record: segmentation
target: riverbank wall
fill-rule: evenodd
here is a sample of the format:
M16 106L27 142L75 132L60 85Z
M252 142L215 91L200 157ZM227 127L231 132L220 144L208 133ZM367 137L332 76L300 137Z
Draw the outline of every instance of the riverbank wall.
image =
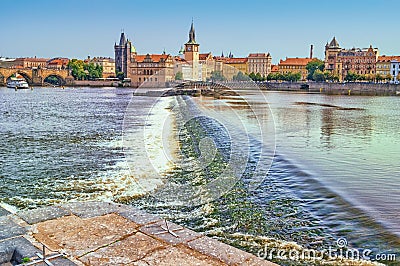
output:
M355 82L341 83L319 82L266 82L258 84L261 89L269 90L286 91L297 91L314 92L327 94L332 95L355 95L378 96L393 96L397 95L400 91L400 84L382 83L375 83Z

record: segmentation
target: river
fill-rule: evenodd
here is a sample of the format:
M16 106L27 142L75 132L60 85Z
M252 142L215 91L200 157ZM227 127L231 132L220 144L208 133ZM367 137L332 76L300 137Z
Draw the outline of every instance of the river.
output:
M136 96L132 99L133 89L114 88L37 88L32 91L0 88L1 143L0 148L0 195L3 207L19 209L79 200L105 200L132 204L249 251L255 253L268 241L283 243L295 242L305 247L319 248L330 246L338 237L345 237L351 247L399 254L400 225L398 221L400 202L400 141L398 137L398 127L400 123L399 97L355 97L276 92L243 91L241 97L209 98L167 97L156 100L152 97ZM241 179L220 195L210 191L205 184L222 173L233 153L226 155L233 150L248 155L246 167L240 169ZM202 151L199 144L205 136L219 148L218 157L205 168L191 169ZM183 158L179 168L169 161L177 152ZM207 192L193 197L178 197L176 193L193 193L200 190ZM253 174L260 159L262 164L257 177ZM178 149L173 143L174 133L181 143ZM197 113L201 118L185 117L189 113ZM169 148L166 155L163 139L167 139ZM256 182L258 186L249 190L251 182ZM182 201L189 199L190 204L182 205ZM203 205L191 204L197 201Z

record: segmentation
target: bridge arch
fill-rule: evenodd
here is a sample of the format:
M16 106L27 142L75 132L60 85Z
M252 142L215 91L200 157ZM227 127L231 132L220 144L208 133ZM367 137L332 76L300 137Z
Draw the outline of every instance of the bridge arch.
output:
M66 83L65 79L60 75L59 75L56 73L48 73L50 74L46 74L43 78L43 82L44 82L46 86L46 83L53 85L64 86Z
M10 78L14 75L18 74L22 76L26 81L29 85L32 85L33 81L31 76L27 73L25 71L21 71L17 70L16 71L12 71L10 75L9 73L7 79L6 77L6 82L9 81Z

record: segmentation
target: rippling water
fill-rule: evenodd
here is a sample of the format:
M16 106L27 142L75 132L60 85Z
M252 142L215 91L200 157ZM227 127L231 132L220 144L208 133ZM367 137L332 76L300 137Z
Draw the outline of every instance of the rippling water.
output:
M110 88L99 89L87 88L68 89L40 88L30 91L17 91L0 88L1 137L0 142L0 195L2 202L18 208L28 208L67 201L98 199L131 203L242 248L255 253L267 242L295 241L306 247L323 247L329 245L339 237L346 237L351 245L358 248L368 248L378 252L399 252L400 167L399 162L400 141L398 137L400 118L399 97L350 97L309 94L267 92L262 95L258 92L247 91L244 98L230 97L219 99L204 98L189 100L194 109L181 109L179 99L163 98L151 109L141 108L152 103L153 99L135 95L135 104L129 105L134 90ZM198 119L179 130L166 126L165 117L172 114L179 125L179 111L195 111L206 116L216 111L222 120L231 118L233 125L238 121L246 125L246 133L239 126L232 136L243 136L243 146L250 138L250 147L244 151L249 154L249 160L241 181L227 195L200 206L182 206L181 202L164 201L172 186L167 186L149 196L143 195L143 187L136 182L139 177L153 188L166 181L154 178L154 167L161 169L169 184L187 184L195 191L199 188L204 189L204 183L218 175L226 164L226 152L231 149L225 129L209 119ZM219 146L220 155L208 168L191 170L171 167L160 152L162 145L159 133L163 127L175 132L180 141L180 151L185 157L184 164L191 165L199 155L199 138L209 137ZM249 193L247 187L254 179L253 171L260 154L260 147L266 147L269 156L274 156L271 168L257 189ZM259 125L265 125L270 136L264 143L257 140ZM152 165L140 162L142 147L146 147L147 157L154 158ZM151 141L139 142L143 138L142 123L146 123L147 135ZM122 133L124 117L129 129L124 135L130 138L123 140ZM125 117L128 106L129 119Z

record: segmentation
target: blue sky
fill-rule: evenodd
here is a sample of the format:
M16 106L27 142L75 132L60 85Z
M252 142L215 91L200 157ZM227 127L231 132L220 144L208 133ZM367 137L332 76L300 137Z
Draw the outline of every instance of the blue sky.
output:
M187 41L191 21L194 17L196 33L196 39L200 44L200 52L210 52L220 56L222 49L226 55L230 51L237 57L245 56L251 52L270 52L274 63L285 57L305 57L309 55L310 44L314 44L314 55L322 58L325 43L335 36L342 47L367 47L371 44L379 48L381 54L400 55L400 35L398 31L399 20L400 0L344 0L328 1L322 0L226 1L208 0L198 1L190 0L186 1L174 0L162 1L134 0L130 1L116 0L111 1L67 0L54 1L46 0L2 0L0 21L2 25L0 47L0 55L11 57L29 56L48 57L66 56L72 58L84 58L88 56L114 56L113 45L118 40L122 28L133 42L139 53L160 53L165 49L167 53L176 54L182 44Z

